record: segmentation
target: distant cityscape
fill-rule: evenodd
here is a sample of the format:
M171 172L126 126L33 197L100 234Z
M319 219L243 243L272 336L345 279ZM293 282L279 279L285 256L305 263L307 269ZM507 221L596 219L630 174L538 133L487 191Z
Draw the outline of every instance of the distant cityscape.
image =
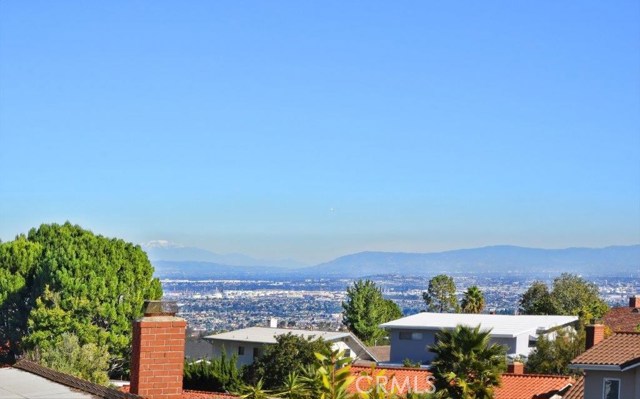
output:
M306 329L338 330L343 328L341 320L341 304L345 297L346 289L354 280L342 278L314 279L258 279L162 280L165 298L177 301L180 307L180 315L187 320L193 335L226 331L252 326L268 325L272 318L276 318L279 326ZM453 275L459 296L468 286L477 285L483 291L486 302L485 312L492 311L503 314L516 314L520 295L537 279L551 283L552 279L526 275L484 275L480 277L468 275ZM384 296L395 301L407 316L425 310L422 295L428 285L429 277L413 277L393 275L371 277L383 290ZM640 293L640 280L632 277L589 277L599 288L601 295L611 306L624 305L629 295Z

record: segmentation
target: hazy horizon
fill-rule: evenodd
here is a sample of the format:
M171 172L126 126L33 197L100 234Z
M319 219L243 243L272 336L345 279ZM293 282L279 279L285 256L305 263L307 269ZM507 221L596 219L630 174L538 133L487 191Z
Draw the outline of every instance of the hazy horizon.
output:
M360 251L430 252L495 245L513 245L542 248L597 247L640 244L640 5L637 1L561 3L551 1L474 3L376 2L275 3L219 1L103 3L73 1L60 2L0 2L0 119L0 239L7 241L43 223L70 221L99 234L138 243L161 240L224 254L238 253L262 259L292 258L310 265Z

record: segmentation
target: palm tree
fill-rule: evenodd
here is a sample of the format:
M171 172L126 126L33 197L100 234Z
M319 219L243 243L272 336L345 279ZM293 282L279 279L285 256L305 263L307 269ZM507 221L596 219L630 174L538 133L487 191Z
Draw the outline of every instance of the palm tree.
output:
M305 399L310 397L311 391L305 383L304 379L296 372L290 372L287 376L277 396L282 398L291 399Z
M263 379L259 379L255 386L250 385L246 385L241 388L239 394L240 394L239 398L244 399L268 399L269 397L270 391L263 388Z
M461 308L464 313L481 313L484 308L485 304L484 297L482 292L476 285L469 287L465 293L461 303Z
M472 327L458 325L455 329L439 331L436 335L436 344L427 349L437 355L431 365L437 391L440 397L456 399L493 399L494 386L500 385L500 377L506 368L506 349L503 345L489 343L490 335L490 330L480 330L480 326Z

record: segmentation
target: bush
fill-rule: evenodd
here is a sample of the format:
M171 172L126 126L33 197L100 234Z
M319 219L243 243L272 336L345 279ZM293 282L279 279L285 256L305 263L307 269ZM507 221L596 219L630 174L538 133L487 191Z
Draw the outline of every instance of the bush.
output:
M70 333L63 333L57 341L55 345L50 346L43 349L37 348L27 354L27 359L34 361L46 367L68 374L102 385L107 385L110 381L107 373L109 364L109 353L105 347L100 347L92 343L81 345L77 336Z
M210 391L225 392L238 390L242 383L239 371L237 367L237 355L227 358L224 349L220 358L202 359L196 362L185 362L183 377L183 388L188 389Z

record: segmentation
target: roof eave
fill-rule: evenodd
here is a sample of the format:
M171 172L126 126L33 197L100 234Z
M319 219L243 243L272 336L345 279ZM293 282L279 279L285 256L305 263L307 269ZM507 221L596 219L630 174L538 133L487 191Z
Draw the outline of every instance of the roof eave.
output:
M589 364L571 364L568 366L572 369L577 369L597 371L623 371L620 366L616 365Z

